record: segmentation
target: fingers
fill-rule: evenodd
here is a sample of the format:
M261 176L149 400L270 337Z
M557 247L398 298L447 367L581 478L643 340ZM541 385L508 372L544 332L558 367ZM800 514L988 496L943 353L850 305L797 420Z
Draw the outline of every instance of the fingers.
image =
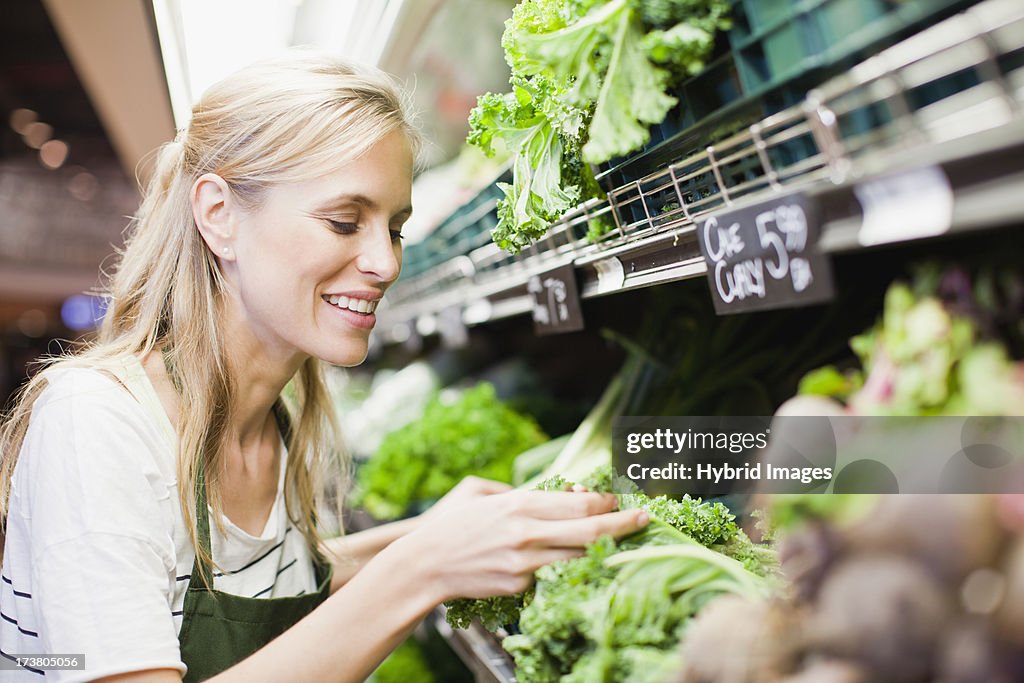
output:
M531 574L538 569L549 564L559 561L574 559L580 557L584 554L584 550L580 548L570 548L572 547L558 548L553 547L551 548L542 548L532 551L528 555L528 565L525 569Z
M470 487L473 492L483 495L489 495L503 493L513 490L513 487L505 483L488 479L472 476L464 478L463 482Z
M511 510L537 519L560 520L579 518L606 513L614 510L617 505L617 498L612 494L602 494L586 492L559 492L528 491L517 492L509 499Z
M520 552L509 568L514 572L508 579L502 591L510 594L525 591L533 582L535 572L542 567L552 563L581 557L584 553L583 549L567 548L538 548Z
M528 541L539 546L569 548L582 547L595 541L602 536L608 535L618 538L631 534L645 527L649 521L647 513L641 510L626 510L576 519L542 522L537 525L535 535Z

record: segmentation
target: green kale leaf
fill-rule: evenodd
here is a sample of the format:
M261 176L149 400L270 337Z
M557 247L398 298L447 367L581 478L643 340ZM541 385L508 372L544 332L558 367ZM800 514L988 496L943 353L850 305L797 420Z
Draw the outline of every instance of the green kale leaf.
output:
M492 385L480 383L449 404L437 397L428 405L422 418L386 436L377 452L357 473L357 490L353 498L354 504L361 504L378 519L393 519L407 513L413 504L434 502L467 476L472 475L511 483L513 462L517 454L548 440L533 419L515 412L499 400Z
M604 196L589 165L610 160L642 147L651 138L647 126L661 122L677 100L666 91L674 80L698 72L712 46L714 31L728 26L726 0L522 0L507 23L502 43L511 70L512 93L482 96L470 117L471 131L467 141L490 153L494 139L502 139L514 156L512 183L501 185L505 197L498 203L499 223L493 234L495 242L514 253L545 234L548 225L582 200ZM592 229L591 239L597 239L606 222Z

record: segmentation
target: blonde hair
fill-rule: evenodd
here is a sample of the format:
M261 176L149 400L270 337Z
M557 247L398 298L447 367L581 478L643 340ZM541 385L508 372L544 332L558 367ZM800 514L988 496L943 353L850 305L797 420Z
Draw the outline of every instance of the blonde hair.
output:
M235 391L226 360L220 311L225 284L217 261L201 237L193 218L189 192L196 179L207 172L220 175L243 204L257 206L266 189L277 184L313 179L359 157L390 132L402 131L417 151L421 143L403 91L383 72L308 53L297 53L249 66L208 89L194 109L189 128L158 150L155 169L106 289L109 303L96 339L73 354L46 359L45 366L17 395L0 431L0 515L6 525L12 476L34 403L46 385L48 372L56 368L83 367L112 371L127 355L144 356L156 349L167 349L179 398L177 473L179 500L193 546L208 566L215 566L198 542L194 502L201 463L214 519L223 534L219 480L226 429ZM319 360L309 358L293 379L289 409L293 424L286 470L286 510L316 555L321 545L316 518L328 465L343 465L338 444L336 422Z

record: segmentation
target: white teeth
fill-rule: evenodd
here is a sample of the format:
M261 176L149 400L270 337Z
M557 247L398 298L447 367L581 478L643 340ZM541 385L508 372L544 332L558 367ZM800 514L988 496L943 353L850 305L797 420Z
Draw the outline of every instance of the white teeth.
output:
M378 305L379 301L371 301L363 299L351 298L344 295L330 295L327 299L331 304L359 313L366 314L373 313Z

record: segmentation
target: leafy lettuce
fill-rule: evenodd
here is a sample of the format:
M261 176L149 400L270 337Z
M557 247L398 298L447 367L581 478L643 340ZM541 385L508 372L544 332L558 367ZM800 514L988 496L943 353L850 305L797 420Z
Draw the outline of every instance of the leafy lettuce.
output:
M502 95L482 95L470 117L471 131L468 141L490 154L495 138L501 138L515 157L513 183L501 186L506 196L499 204L499 222L493 237L501 247L516 252L544 234L549 223L579 202L602 194L589 167L641 148L651 138L647 126L661 122L678 100L667 92L673 82L699 71L712 46L714 31L728 27L727 0L524 0L514 9L501 42L512 71L513 92Z

